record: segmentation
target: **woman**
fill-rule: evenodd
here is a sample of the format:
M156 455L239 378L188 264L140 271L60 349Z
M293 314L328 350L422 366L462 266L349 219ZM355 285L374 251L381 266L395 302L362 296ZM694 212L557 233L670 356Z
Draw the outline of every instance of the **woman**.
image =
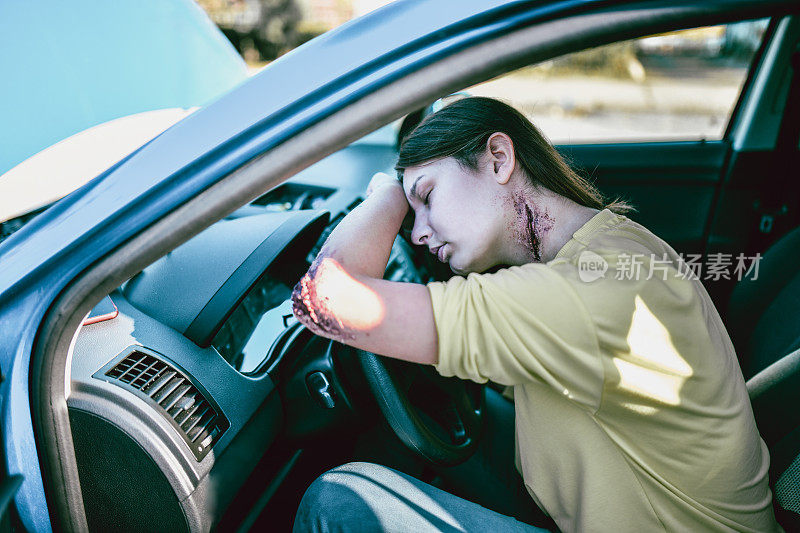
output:
M532 505L541 507L563 531L735 530L767 531L776 529L767 482L768 452L758 433L732 344L705 289L673 249L646 229L623 215L630 208L622 203L604 204L600 193L570 169L530 122L508 105L488 98L465 98L428 117L402 144L397 169L403 184L382 174L372 178L367 199L341 222L294 293L295 315L315 333L382 355L434 366L443 375L513 386L517 464ZM526 530L529 526L380 467L358 464L335 469L314 482L300 506L295 529L473 529ZM381 280L391 245L410 206L414 215L412 241L425 246L459 276L426 285L396 283ZM373 510L368 521L358 522L358 515L352 501L363 501ZM400 485L415 495L410 503Z

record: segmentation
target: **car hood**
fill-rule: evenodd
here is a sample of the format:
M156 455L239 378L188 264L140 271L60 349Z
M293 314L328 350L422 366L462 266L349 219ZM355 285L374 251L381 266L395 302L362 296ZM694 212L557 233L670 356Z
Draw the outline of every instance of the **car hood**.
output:
M0 141L0 222L50 203L89 180L182 117L168 111L192 109L205 104L247 78L247 68L240 56L198 5L189 0L164 0L157 2L90 2L65 3L54 0L35 2L0 2L0 39L4 53L0 55L0 68L7 83L0 84L0 114L3 118Z

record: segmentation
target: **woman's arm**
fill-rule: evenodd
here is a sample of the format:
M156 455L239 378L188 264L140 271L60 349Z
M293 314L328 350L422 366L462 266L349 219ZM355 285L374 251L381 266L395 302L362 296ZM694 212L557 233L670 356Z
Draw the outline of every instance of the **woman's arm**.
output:
M332 232L310 269L293 290L294 315L314 333L374 353L416 362L433 364L437 362L437 337L430 298L426 287L421 284L390 282L382 279L394 240L409 209L403 188L397 180L383 174L372 178L367 199L343 219Z

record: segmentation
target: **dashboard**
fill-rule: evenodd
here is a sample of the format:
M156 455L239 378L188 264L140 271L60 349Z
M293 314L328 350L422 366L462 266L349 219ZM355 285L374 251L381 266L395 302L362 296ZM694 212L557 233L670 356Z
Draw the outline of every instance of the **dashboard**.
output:
M358 203L372 173L390 170L395 158L394 144L363 142L352 145L322 161L225 218L143 270L109 295L113 307L107 301L86 319L74 340L67 400L89 529L102 529L110 524L125 524L125 529L208 530L217 524L260 458L268 454L272 444L286 435L310 435L335 423L341 413L326 401L311 384L336 378L324 344L297 323L291 312L291 289L305 272L335 225ZM411 246L399 236L393 246L385 278L399 281L422 282L424 269ZM296 364L299 349L319 351L314 357L328 362L315 368ZM337 389L335 398L346 398L347 392Z

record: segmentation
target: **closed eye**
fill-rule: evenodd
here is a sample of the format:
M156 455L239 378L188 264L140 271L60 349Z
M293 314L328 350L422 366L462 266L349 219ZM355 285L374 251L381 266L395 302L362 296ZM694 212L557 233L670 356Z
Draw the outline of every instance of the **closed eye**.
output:
M424 198L424 204L427 205L429 204L429 199L431 195L432 191L432 189L428 191Z

